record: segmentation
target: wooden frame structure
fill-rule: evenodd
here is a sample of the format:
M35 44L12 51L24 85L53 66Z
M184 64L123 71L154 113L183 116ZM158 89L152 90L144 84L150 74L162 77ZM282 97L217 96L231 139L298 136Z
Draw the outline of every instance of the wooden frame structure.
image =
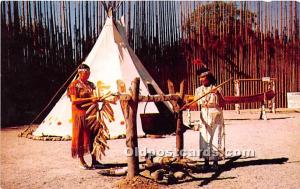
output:
M119 98L123 113L126 123L126 144L127 148L133 152L138 152L138 148L137 125L136 120L138 105L139 102L153 102L170 101L173 107L173 110L176 115L176 150L177 158L182 159L183 141L183 136L184 130L183 128L182 117L180 113L180 109L183 104L184 92L184 82L181 82L180 87L180 94L175 94L174 86L172 82L168 80L168 84L170 95L162 95L140 96L139 93L140 78L135 78L131 84L131 94L125 94L123 90L125 86L124 82L120 81L117 82L118 86ZM132 153L127 157L128 168L128 172L127 177L132 178L139 174L139 158L137 154Z
M260 81L264 83L267 83L267 89L269 90L273 90L275 93L275 84L276 78L264 77L260 79L238 79L234 80L234 95L237 96L241 96L241 82L250 81ZM275 97L270 100L266 100L270 109L272 113L276 113L275 101ZM264 101L261 105L261 116L260 118L266 119L265 112L265 103ZM240 114L240 104L235 104L235 109L238 114Z

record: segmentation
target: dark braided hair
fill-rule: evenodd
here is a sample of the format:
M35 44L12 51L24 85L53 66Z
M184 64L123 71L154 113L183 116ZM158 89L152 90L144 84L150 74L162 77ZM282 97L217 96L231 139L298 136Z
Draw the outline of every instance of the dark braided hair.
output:
M207 67L202 66L201 68L196 71L197 76L199 76L203 73L206 72L210 72L204 77L208 77L207 78L209 82L209 84L214 85L217 83L215 78L212 73L211 73Z
M85 69L89 71L90 69L91 68L87 65L83 63L79 65L78 68L79 69Z

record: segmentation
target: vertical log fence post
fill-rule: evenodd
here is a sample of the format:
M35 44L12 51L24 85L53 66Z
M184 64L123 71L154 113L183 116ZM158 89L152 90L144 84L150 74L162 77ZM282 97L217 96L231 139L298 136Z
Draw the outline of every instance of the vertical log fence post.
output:
M176 151L178 159L182 159L183 155L184 141L184 130L183 125L182 112L178 110L179 111L176 111L177 116L176 125ZM178 107L182 107L183 103L184 95L184 82L183 80L180 84L180 95L179 93L180 98L177 103L178 105Z
M139 90L140 80L139 78L135 78L131 85L131 93L132 99L128 102L128 106L129 110L128 113L128 117L126 120L126 126L127 124L126 133L126 142L127 150L130 150L131 154L127 157L128 168L128 172L127 177L131 179L135 176L139 174L139 161L137 133L137 123L136 121L138 104L139 96Z
M182 153L184 145L184 133L183 124L182 113L180 112L180 108L183 104L184 94L184 82L183 80L180 84L180 95L179 93L180 98L178 102L174 101L171 101L171 103L173 107L174 112L176 115L176 154L178 159L182 159L183 155ZM169 94L175 94L175 91L173 83L169 80L168 81L168 86Z

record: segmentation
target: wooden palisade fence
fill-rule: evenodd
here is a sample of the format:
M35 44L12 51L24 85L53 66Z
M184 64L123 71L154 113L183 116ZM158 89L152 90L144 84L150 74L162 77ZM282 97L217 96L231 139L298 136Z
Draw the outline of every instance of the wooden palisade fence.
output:
M185 93L192 94L199 83L196 78L195 70L201 66L193 63L195 59L199 59L213 71L219 83L231 77L235 79L260 79L264 77L276 78L276 107L287 107L286 93L300 91L300 83L299 7L299 3L294 1L286 2L210 2L150 1L122 2L121 4L112 1L111 5L120 5L116 13L116 19L124 15L127 26L127 35L129 43L159 86L166 92L168 88L167 79L172 80L177 86L181 80L186 79L187 83ZM29 122L42 108L81 61L87 56L101 31L106 18L106 14L102 2L92 1L81 2L47 1L1 1L1 53L2 97L6 98L2 105L2 125L8 125ZM262 92L262 88L256 82L246 82L241 87L241 95L248 95ZM223 86L225 95L233 95L234 83ZM240 108L258 108L259 104L244 104ZM233 108L232 104L226 108Z
M243 1L238 3L234 2L228 3L223 2L201 3L190 2L182 6L183 20L182 40L184 44L184 50L187 61L188 79L188 92L192 93L199 84L195 76L195 70L201 66L200 64L193 64L193 60L197 59L201 59L202 63L209 67L216 76L218 81L223 81L230 77L237 79L248 79L240 85L240 96L249 95L263 92L263 83L259 81L264 77L276 78L275 82L276 88L276 107L287 107L286 92L300 91L300 83L298 82L300 78L300 66L299 62L300 58L299 25L299 3L295 2L279 2L275 3L255 2L247 2ZM234 89L234 84L223 87L225 95L233 95ZM259 103L241 105L241 108L259 108ZM231 106L226 108L233 108L232 104Z

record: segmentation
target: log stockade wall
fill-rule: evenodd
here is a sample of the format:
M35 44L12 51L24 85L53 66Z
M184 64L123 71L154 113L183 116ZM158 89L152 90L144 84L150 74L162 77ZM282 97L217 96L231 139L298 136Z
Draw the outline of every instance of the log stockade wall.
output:
M300 77L299 30L299 4L295 2L279 2L275 3L253 2L228 3L218 2L208 4L194 3L189 3L182 6L183 19L182 42L187 64L188 76L188 93L192 93L199 84L194 74L196 69L201 65L193 64L193 60L200 58L214 73L219 83L231 77L235 79L260 79L264 77L276 78L275 82L276 100L276 107L287 107L286 92L300 91L300 85L299 81ZM240 82L240 96L260 93L267 90L267 84L260 81L249 81ZM233 95L234 89L234 83L223 87L225 95ZM250 104L242 104L240 108L258 108L260 103L252 103ZM233 104L232 106L226 108L233 108Z
M276 107L287 107L286 93L300 91L300 81L299 3L294 1L288 2L213 2L209 3L199 2L162 1L148 2L135 2L111 3L118 7L116 14L117 19L123 16L127 26L126 33L130 45L141 60L146 68L162 89L167 93L167 79L172 80L177 87L181 80L185 79L187 83L186 94L193 94L195 89L199 84L195 73L202 63L211 69L219 83L231 77L235 79L243 79L268 77L275 78L276 102ZM1 8L1 97L1 126L29 123L43 108L49 101L54 94L89 53L102 29L107 15L102 2L94 1L77 2L27 1L19 2L1 1ZM259 93L266 90L266 84L259 81L245 81L240 84L240 95L249 95ZM234 82L224 86L223 90L225 95L234 95ZM260 103L242 104L240 108L258 108ZM233 109L232 105L226 109Z

